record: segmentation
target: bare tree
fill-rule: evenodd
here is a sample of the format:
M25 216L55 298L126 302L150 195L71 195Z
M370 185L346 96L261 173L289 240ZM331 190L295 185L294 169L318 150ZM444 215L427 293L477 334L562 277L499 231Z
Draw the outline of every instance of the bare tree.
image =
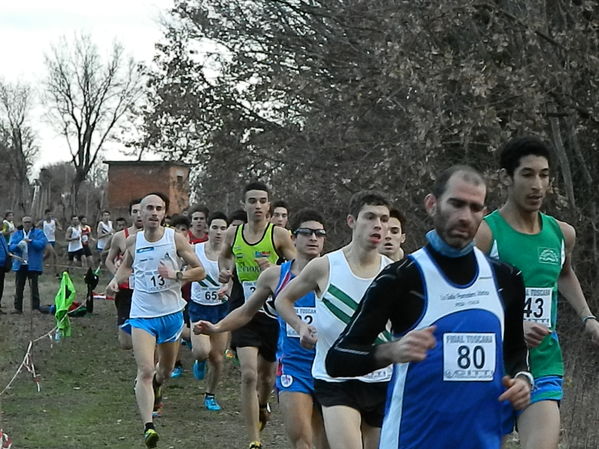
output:
M24 213L29 203L29 187L28 176L33 160L38 150L34 143L34 135L32 130L27 124L28 116L32 106L32 93L30 87L21 83L14 83L0 82L0 131L4 143L3 148L5 155L4 160L7 166L7 176L13 181L10 186L9 193L11 207L19 207Z
M103 61L96 46L88 35L79 35L70 43L64 38L56 45L52 46L50 53L45 56L47 71L45 100L52 123L67 140L76 173L71 194L71 206L76 205L80 185L88 176L106 142L115 138L119 125L123 118L134 106L142 92L141 74L138 64L130 57L125 57L122 45L114 43L108 61Z

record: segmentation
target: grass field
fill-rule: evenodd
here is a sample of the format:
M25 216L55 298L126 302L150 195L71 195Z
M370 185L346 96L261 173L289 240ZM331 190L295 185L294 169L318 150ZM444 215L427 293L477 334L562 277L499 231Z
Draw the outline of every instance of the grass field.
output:
M0 397L0 426L13 440L15 449L87 449L104 448L121 449L144 448L141 432L142 427L137 411L133 390L135 367L131 351L119 350L117 343L114 304L110 301L96 301L94 314L72 319L73 336L54 344L48 337L34 344L32 354L36 369L41 378L41 390L39 394L29 372L21 373L11 389ZM160 437L159 448L215 448L219 449L248 448L238 399L239 383L239 370L227 361L226 377L218 397L223 408L221 412L209 412L200 405L204 384L195 380L190 371L191 363L190 350L183 351L183 361L186 371L182 378L171 380L166 390L163 415L156 420ZM26 288L24 315L0 315L0 392L7 384L22 360L29 341L49 331L54 325L53 316L28 312L29 296ZM285 448L289 446L276 405L273 399L273 418L263 433L265 448ZM40 285L42 304L51 304L58 287L58 281L50 276L42 276ZM8 274L2 304L5 311L11 310L14 293L14 274ZM79 300L83 300L86 290L80 275L73 276ZM506 449L514 449L519 446L510 440ZM106 285L107 279L102 278L98 291Z
M137 411L133 390L135 367L131 352L120 350L117 345L114 303L108 301L96 301L94 314L72 319L73 335L57 344L45 339L35 344L32 353L34 362L41 379L41 392L37 392L36 386L28 372L21 373L12 387L0 399L0 427L13 439L14 449L86 449L105 448L120 449L143 448L142 427ZM163 413L156 421L160 437L159 448L246 448L247 444L242 419L239 413L239 371L227 361L227 374L218 398L224 409L220 412L207 412L200 403L204 384L194 379L191 373L190 351L186 349L183 354L184 376L171 381L166 389ZM29 304L28 290L26 287L24 315L0 315L0 392L9 381L23 358L29 340L45 333L53 327L53 316L27 312ZM263 432L263 442L267 448L283 448L289 446L275 404L273 404L273 419ZM51 304L58 285L57 280L43 275L41 285L42 304ZM2 305L5 311L11 310L14 293L13 275L8 273ZM78 298L83 299L86 291L83 282L74 275ZM106 278L99 284L104 287Z

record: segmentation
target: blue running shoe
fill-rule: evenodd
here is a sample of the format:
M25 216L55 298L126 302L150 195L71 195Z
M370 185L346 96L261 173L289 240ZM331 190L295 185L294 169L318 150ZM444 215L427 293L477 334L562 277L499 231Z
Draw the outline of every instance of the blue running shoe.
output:
M183 374L183 368L181 365L177 365L173 370L170 377L173 378L178 378L182 376Z
M193 369L192 369L194 377L198 380L203 380L205 376L206 364L206 360L200 362L196 360L193 365Z
M205 395L204 400L204 406L207 410L212 411L220 411L221 407L216 400L215 396L213 395Z

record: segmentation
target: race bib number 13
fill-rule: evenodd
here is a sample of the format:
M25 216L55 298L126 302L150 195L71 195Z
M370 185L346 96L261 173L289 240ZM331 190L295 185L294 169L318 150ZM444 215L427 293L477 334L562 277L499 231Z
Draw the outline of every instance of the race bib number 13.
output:
M443 353L444 381L490 381L493 379L496 367L496 336L492 333L446 333L443 337Z

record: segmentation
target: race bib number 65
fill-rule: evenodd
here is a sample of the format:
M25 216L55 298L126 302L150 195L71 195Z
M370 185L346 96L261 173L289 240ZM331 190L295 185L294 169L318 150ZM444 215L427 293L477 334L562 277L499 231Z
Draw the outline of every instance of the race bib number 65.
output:
M490 381L493 379L496 367L496 337L494 333L446 333L443 337L443 363L444 381Z

